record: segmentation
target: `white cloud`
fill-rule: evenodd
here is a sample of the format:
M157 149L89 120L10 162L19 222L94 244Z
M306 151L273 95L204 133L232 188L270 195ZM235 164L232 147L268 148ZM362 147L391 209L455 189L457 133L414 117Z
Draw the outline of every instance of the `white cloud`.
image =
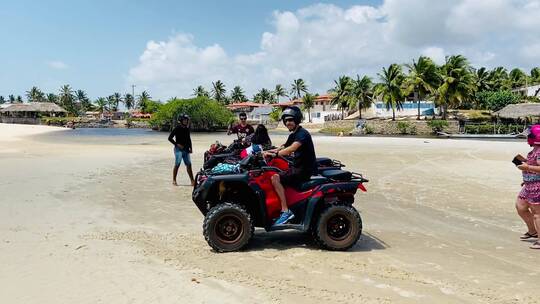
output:
M55 60L53 61L48 61L47 64L51 68L60 70L67 69L68 67L68 65L61 61Z
M432 58L434 62L440 65L445 63L445 53L443 49L438 47L427 47L429 48L425 48L422 52L422 55Z
M408 62L420 55L430 56L438 63L444 62L444 56L459 53L469 58L472 63L492 67L499 65L529 69L538 65L540 22L537 11L540 6L540 0L463 0L451 1L411 0L407 1L387 0L380 6L355 6L344 8L335 5L319 4L306 7L294 12L288 11L274 11L271 16L272 31L261 33L260 49L254 53L242 54L231 54L218 44L207 46L197 46L190 34L179 34L164 41L149 41L137 64L129 72L128 81L150 90L153 96L164 99L173 96L189 97L193 88L200 84L209 88L212 81L222 79L230 90L234 85L241 85L250 96L262 87L271 88L278 83L289 86L293 79L300 77L306 80L312 92L322 93L332 86L333 80L343 74L366 74L374 76L385 66L395 62L400 63Z

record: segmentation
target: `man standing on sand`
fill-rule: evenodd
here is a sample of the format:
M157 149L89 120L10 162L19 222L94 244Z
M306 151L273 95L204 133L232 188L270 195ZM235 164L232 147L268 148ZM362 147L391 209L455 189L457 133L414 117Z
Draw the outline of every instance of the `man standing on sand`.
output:
M188 115L182 114L179 118L178 122L179 124L173 129L168 138L168 139L174 146L175 163L173 171L173 185L178 186L176 179L178 171L182 161L183 160L185 164L187 172L191 181L191 185L194 186L195 182L193 176L190 155L192 152L192 142L191 142L189 125L190 119Z
M233 134L231 133L237 134L238 138L239 139L243 141L247 136L252 134L254 133L254 129L251 125L247 123L247 116L245 112L240 112L239 117L240 123L234 126L229 129L227 135Z

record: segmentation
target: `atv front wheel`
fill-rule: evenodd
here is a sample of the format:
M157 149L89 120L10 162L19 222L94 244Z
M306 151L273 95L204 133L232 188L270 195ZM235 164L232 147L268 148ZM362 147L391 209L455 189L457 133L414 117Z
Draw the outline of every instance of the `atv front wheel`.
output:
M222 203L211 208L205 217L203 227L203 232L206 240L213 249L219 252L227 252L239 250L245 246L250 240L253 234L254 228L250 215L242 206L229 203Z
M362 223L361 218L357 210L352 206L345 204L334 204L336 205L331 205L322 211L316 224L313 230L313 237L320 247L330 250L339 251L337 250L344 251L354 246L360 237L362 229Z

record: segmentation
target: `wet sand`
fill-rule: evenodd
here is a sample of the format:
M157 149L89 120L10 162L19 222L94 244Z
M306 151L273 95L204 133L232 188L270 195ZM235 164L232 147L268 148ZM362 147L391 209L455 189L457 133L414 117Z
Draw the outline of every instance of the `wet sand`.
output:
M540 274L539 252L528 249L529 243L517 239L526 230L514 210L514 199L520 187L520 175L510 161L516 153L526 153L530 148L523 142L510 142L401 138L344 138L315 136L317 155L341 159L352 171L361 172L369 179L368 192L356 194L355 206L361 211L364 227L362 239L349 252L329 252L318 249L303 234L292 231L266 233L258 229L250 246L243 252L217 254L210 250L202 235L202 216L191 201L191 187L171 185L172 148L163 133L100 140L96 137L71 136L60 133L48 136L39 131L0 124L0 260L5 261L0 277L0 302L6 303L376 303L540 303L534 291ZM223 134L194 134L193 168L200 168L203 151L217 138L227 143L230 139ZM182 167L179 183L186 186L188 182ZM272 135L275 143L285 142L285 135Z

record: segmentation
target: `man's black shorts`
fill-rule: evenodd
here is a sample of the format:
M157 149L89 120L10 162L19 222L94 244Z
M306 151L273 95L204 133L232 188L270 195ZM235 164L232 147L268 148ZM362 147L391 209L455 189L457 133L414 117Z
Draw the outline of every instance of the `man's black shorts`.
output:
M291 167L293 168L289 168L289 170L280 172L279 175L281 184L284 186L289 186L294 187L298 186L303 183L310 180L312 173L307 171L301 170L297 168Z

